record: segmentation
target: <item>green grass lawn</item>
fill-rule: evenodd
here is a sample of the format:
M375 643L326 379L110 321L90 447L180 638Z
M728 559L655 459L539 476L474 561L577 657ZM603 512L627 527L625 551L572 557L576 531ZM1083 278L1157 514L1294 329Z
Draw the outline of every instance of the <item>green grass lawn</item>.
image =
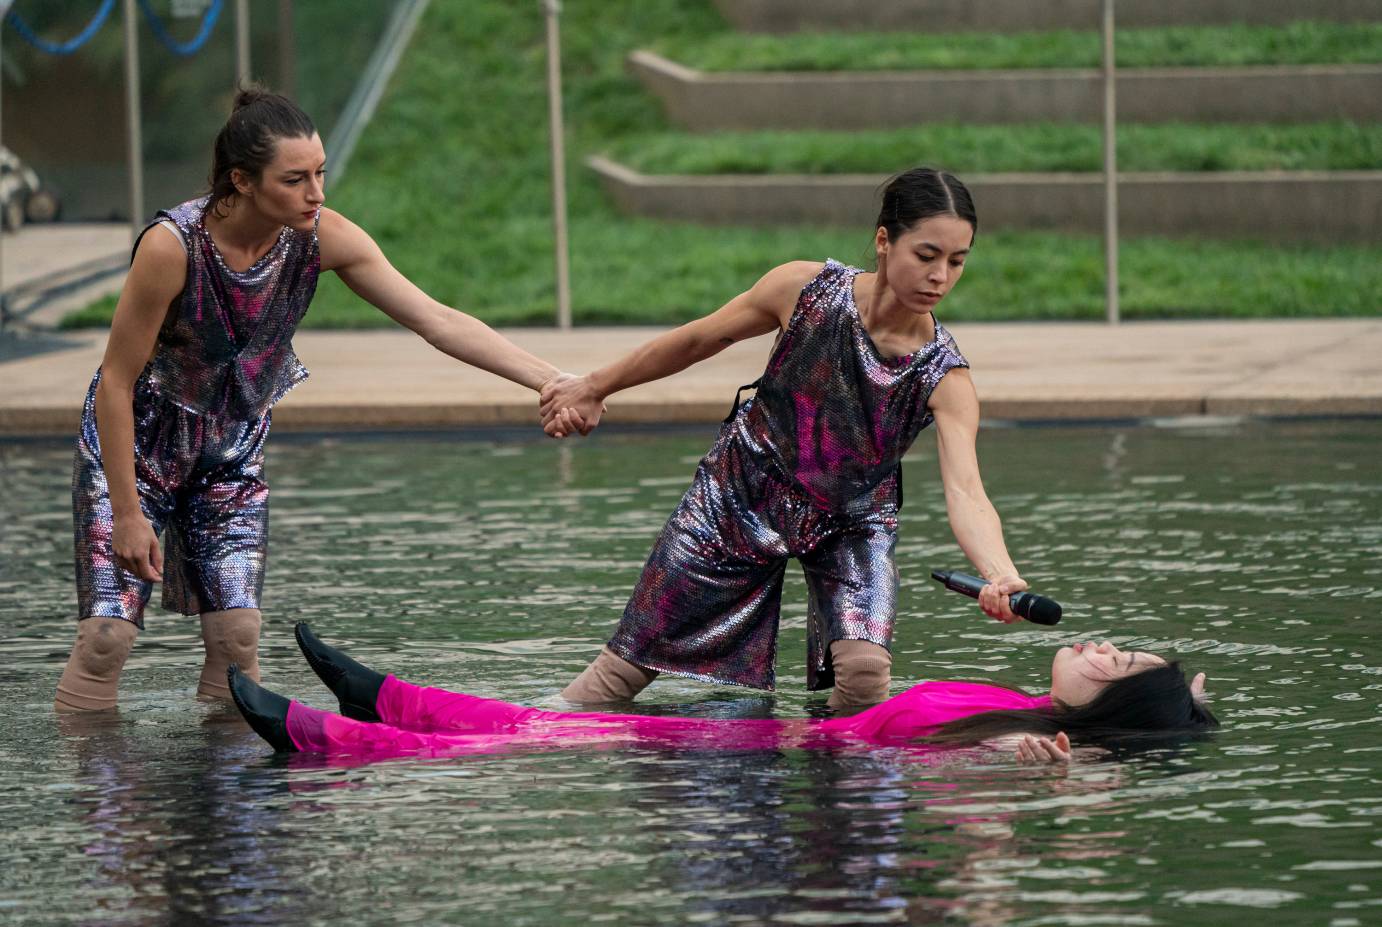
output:
M675 324L715 308L748 286L768 267L790 259L831 257L868 267L872 239L866 230L794 229L707 229L648 221L582 220L573 227L573 286L579 323ZM1140 238L1121 242L1121 312L1125 319L1238 317L1377 316L1382 285L1382 247L1279 247L1251 243ZM982 233L962 280L938 311L942 318L961 320L1103 319L1103 245L1099 237L1027 233ZM499 278L488 277L467 282L480 297L495 300L479 312L481 304L457 302L494 324L553 324L552 301L537 280L519 277L521 287ZM370 328L390 324L383 315L349 293L329 275L303 327ZM91 306L68 324L108 324L114 298ZM653 253L629 246L629 241L649 242Z
M464 4L432 3L341 183L328 186L328 202L368 230L402 271L435 297L496 324L551 324L554 308L542 12L537 3L472 0ZM656 103L624 69L626 54L663 36L700 36L727 30L706 0L607 0L601 3L563 5L563 56L568 143L574 312L578 322L675 323L716 308L779 262L830 257L858 264L869 252L870 228L710 228L621 217L614 211L582 159L624 139L670 129ZM1382 286L1382 247L1314 248L1136 239L1123 243L1123 307L1126 317L1348 315L1376 314ZM1102 316L1102 250L1095 237L984 234L963 283L942 308L950 317L980 319L1098 318ZM308 327L372 327L392 324L327 274L304 324ZM80 313L74 323L108 325L112 300ZM901 169L915 162L911 157L888 168Z
M766 35L725 32L705 35L668 35L650 43L653 50L690 67L711 71L951 69L993 69L1101 67L1102 41L1099 31L1061 30L1012 34L970 33L933 34L897 32ZM1122 29L1116 31L1115 59L1119 67L1225 66L1374 63L1382 60L1382 23L1346 24L1302 21L1282 26L1223 26Z
M945 123L894 130L724 132L702 135L679 132L652 133L618 139L608 150L609 156L638 171L657 174L890 173L902 164L925 163L950 166L958 172L1053 171L1102 171L1102 128L1096 125L1044 124L1000 126ZM1301 125L1122 125L1118 131L1118 165L1124 171L1327 170L1382 170L1382 125L1340 121Z

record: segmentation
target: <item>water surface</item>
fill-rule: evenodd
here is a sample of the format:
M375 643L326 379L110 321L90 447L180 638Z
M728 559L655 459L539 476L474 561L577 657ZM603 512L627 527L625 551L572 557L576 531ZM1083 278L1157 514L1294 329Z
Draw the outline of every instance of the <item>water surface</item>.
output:
M0 843L0 924L932 924L1372 924L1382 917L1381 661L1368 633L1382 599L1382 421L1323 422L986 429L980 438L985 477L1024 575L1067 608L1059 627L1001 626L927 579L929 569L965 566L946 525L930 436L909 457L899 561L903 584L894 673L896 687L927 678L984 677L1040 688L1057 645L1104 637L1203 669L1224 729L1206 740L1054 770L1021 768L1000 755L970 750L930 763L901 751L659 751L618 746L352 765L274 757L234 716L192 700L200 654L197 622L154 610L123 678L120 712L56 720L50 698L73 635L68 443L0 443L0 724L0 809L9 839ZM651 544L711 437L699 432L603 433L584 443L401 436L329 440L276 438L271 447L272 534L263 647L266 682L323 708L331 703L292 647L291 623L302 618L361 658L411 679L548 707L609 633ZM742 717L794 717L823 710L823 695L804 690L805 589L793 568L786 588L776 694L660 679L637 704L640 711Z

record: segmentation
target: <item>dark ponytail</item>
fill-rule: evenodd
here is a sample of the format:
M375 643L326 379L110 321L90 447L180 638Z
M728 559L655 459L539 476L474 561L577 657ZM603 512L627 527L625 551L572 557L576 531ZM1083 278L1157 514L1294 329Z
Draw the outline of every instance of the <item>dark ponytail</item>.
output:
M1048 736L1064 731L1073 741L1091 743L1153 735L1198 733L1216 727L1220 724L1209 710L1194 697L1179 664L1173 662L1112 681L1088 704L1074 707L1057 704L1047 708L988 711L955 720L940 727L935 734L921 739L924 743L970 744L1007 734L1026 733Z
M238 90L232 112L217 136L214 145L209 182L212 209L234 197L237 192L231 177L231 171L237 168L247 175L257 178L274 157L277 141L284 138L311 138L316 132L314 124L304 111L289 99L255 84Z
M969 223L977 234L977 217L970 193L961 181L951 173L925 167L917 167L899 174L890 179L883 189L880 213L874 228L882 227L886 230L889 242L893 241L920 221L936 216L953 216Z

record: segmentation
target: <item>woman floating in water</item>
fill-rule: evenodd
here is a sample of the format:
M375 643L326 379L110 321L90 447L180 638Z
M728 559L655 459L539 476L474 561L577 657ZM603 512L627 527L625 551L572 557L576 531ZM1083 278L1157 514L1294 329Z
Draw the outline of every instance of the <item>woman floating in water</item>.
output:
M973 744L1017 735L1016 756L1022 762L1065 762L1071 758L1072 743L1087 744L1151 734L1192 733L1216 727L1218 722L1203 704L1203 672L1187 683L1179 665L1145 652L1123 652L1109 642L1061 647L1052 663L1050 693L1033 696L1005 686L973 682L926 681L856 715L818 720L684 718L543 710L410 683L371 670L318 640L304 622L295 628L298 644L311 667L338 699L341 714L317 710L263 688L232 666L227 674L235 702L254 730L279 751L353 755L369 759L493 752L504 749L577 745L594 741L626 740L640 745L745 749L903 744Z

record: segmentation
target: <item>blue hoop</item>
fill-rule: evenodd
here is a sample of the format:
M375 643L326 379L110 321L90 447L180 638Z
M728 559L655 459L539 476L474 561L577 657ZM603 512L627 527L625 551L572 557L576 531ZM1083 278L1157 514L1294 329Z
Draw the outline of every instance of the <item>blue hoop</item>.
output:
M163 22L152 9L148 0L139 0L139 4L156 38L170 51L177 55L186 57L197 53L204 46L216 24L222 7L222 0L213 0L203 15L201 26L194 38L185 43L180 43L169 34Z
M5 18L25 41L39 50L48 54L61 56L70 55L91 39L102 27L114 7L114 0L103 0L102 5L87 25L74 38L62 43L51 42L39 37L20 16L17 10L12 9Z

